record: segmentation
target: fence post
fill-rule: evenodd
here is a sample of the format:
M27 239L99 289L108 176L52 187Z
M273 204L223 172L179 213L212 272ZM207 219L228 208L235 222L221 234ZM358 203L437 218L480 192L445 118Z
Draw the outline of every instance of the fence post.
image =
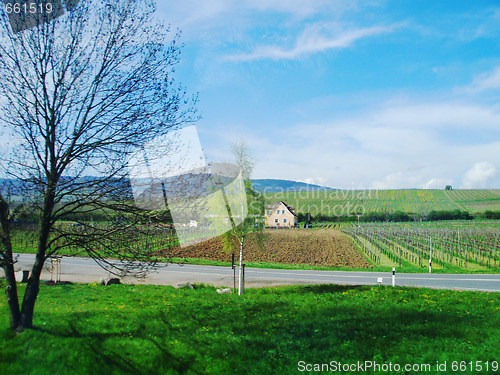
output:
M233 292L236 293L236 274L235 259L235 255L236 254L232 253L232 260L233 278Z
M245 264L243 264L242 267L243 272L242 275L243 280L242 287L242 293L244 293L245 289Z
M61 280L61 258L59 257L51 257L51 266L50 270L51 276L51 281L58 282L62 281Z
M429 269L429 273L432 273L432 237L430 237L430 252Z

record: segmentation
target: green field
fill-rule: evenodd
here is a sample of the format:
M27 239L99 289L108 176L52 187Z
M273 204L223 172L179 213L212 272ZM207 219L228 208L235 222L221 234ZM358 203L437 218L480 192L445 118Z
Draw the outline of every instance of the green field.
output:
M223 374L279 374L314 373L298 369L315 364L335 363L350 364L367 361L375 365L430 365L430 372L422 368L406 372L360 371L355 373L460 374L495 374L500 360L500 294L404 288L328 285L249 289L244 296L218 294L214 288L198 286L194 289L178 289L163 286L74 284L51 286L42 285L35 312L34 329L18 335L8 329L8 315L5 297L0 300L0 374L6 374ZM436 371L436 364L446 363L446 371ZM5 281L0 280L0 288L5 288ZM477 364L483 367L481 372L476 371ZM460 365L467 367L465 371L459 371ZM471 360L474 371L469 370Z
M500 210L500 189L450 190L452 191L423 189L409 189L405 190L372 190L356 191L352 190L338 191L295 191L272 193L265 193L265 202L285 201L296 209L297 213L307 213L309 205L312 215L318 215L333 216L352 215L358 212L392 212L401 211L411 214L424 215L433 210L462 210L474 213L479 213L489 210L496 211Z

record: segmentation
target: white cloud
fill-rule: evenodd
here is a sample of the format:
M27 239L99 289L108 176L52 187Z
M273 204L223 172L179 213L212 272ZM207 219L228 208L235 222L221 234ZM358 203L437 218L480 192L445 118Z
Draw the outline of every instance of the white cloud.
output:
M234 2L230 0L213 0L209 1L199 0L184 0L186 1L168 2L160 2L158 7L161 15L167 20L174 23L176 27L198 27L210 22L214 19L218 18L231 11Z
M388 102L383 106L385 107L374 115L374 120L381 123L398 124L404 127L418 128L423 127L434 128L434 129L451 127L458 128L490 128L497 129L500 121L500 113L493 107L461 102L446 102L398 103Z
M293 48L286 48L274 45L262 46L257 46L253 52L227 56L226 59L230 61L245 61L269 59L275 60L279 60L283 59L287 60L294 59L311 54L326 51L332 49L340 49L348 47L358 40L372 36L390 32L395 28L394 26L388 27L375 27L363 28L339 32L335 35L326 35L329 27L324 25L314 25L307 28L299 35Z
M446 80L453 76L451 85L463 79L462 61L467 68L477 69L477 60L460 60L456 63L445 60L428 61L423 44L440 31L439 39L457 41L457 29L475 30L482 14L468 21L460 18L452 22L436 14L436 19L408 21L385 12L374 12L371 4L342 0L187 0L182 2L165 2L159 4L169 20L169 14L181 21L179 25L196 41L195 46L203 51L196 58L195 67L205 85L213 87L248 89L248 97L261 99L252 103L261 114L259 106L270 93L284 96L276 101L276 113L283 113L283 117L272 116L228 115L224 125L218 116L207 120L220 126L210 128L209 144L215 145L208 151L221 158L231 158L219 149L221 144L239 139L244 132L260 162L256 165L255 177L291 179L319 183L335 187L437 188L464 183L477 186L500 187L500 176L484 177L487 169L465 171L477 161L487 160L492 165L500 166L500 106L493 104L492 90L500 90L500 67L475 77L467 87L455 88L454 92L446 88ZM414 48L422 48L423 54L416 64L425 64L425 69L433 68L439 80L431 80L424 91L414 91L427 84L424 77L414 88L414 79L420 79L419 75L398 82L398 60L389 63L394 65L395 77L387 77L389 81L373 91L360 84L318 89L313 95L330 96L328 100L307 104L308 90L303 91L304 105L287 99L296 96L276 90L277 94L267 87L265 93L253 85L252 74L261 71L262 64L221 64L221 56L233 61L284 61L283 70L296 65L291 61L317 54L355 47L366 41L375 42L390 34L390 42L405 49L410 37L419 37L411 30L413 21L432 26L432 34L422 34L425 39L415 40ZM365 66L376 75L379 68L368 59ZM318 74L317 64L311 64L315 70L303 74ZM395 35L401 27L411 32ZM485 92L484 101L481 96L468 95ZM433 93L436 83L440 87ZM389 94L393 99L385 102ZM236 128L230 121L239 123Z
M333 11L338 14L352 7L356 7L356 1L352 0L271 0L247 0L242 2L245 7L262 11L274 11L286 13L301 17L311 16L320 12L329 12Z
M326 186L327 182L327 180L326 178L316 177L309 177L302 180L297 180L298 182L302 182L307 184L314 185Z
M498 171L495 165L489 162L477 162L472 168L467 171L463 177L463 188L484 188L488 187L488 183L497 175Z
M443 189L448 185L453 185L454 180L450 179L436 178L431 178L431 179L417 187L425 189Z
M494 70L489 72L480 74L473 79L471 84L467 86L458 88L455 90L458 92L473 93L477 93L489 90L500 90L500 67L496 67Z
M413 186L418 183L420 179L414 177L409 179L408 176L404 176L402 172L391 173L391 174L387 175L380 180L376 180L371 183L371 188L376 189L384 190L385 189L396 189L405 187L409 184Z
M184 0L180 1L158 2L159 16L183 30L185 38L199 40L201 34L204 38L215 35L224 39L232 39L237 34L248 29L272 26L267 22L261 20L270 15L274 17L274 22L279 23L284 22L295 28L298 22L318 16L325 16L329 19L336 19L348 10L357 8L357 0L215 0Z
M443 178L431 178L427 180L421 176L414 176L400 172L396 172L398 173L393 173L386 176L383 179L374 181L371 185L372 188L381 190L388 189L418 188L423 189L443 189L447 185L453 185L453 179Z
M500 116L491 107L467 105L461 112L462 104L415 102L390 106L390 102L383 103L373 110L362 114L353 114L341 119L319 124L304 123L285 128L280 132L275 129L272 135L267 133L255 134L255 148L261 162L256 165L255 177L294 179L303 181L305 177L320 179L324 185L341 188L432 188L442 189L447 185L460 185L464 171L464 165L470 165L476 160L487 160L500 166L500 150L499 132L491 126L500 123ZM468 184L477 187L498 188L498 179L490 178L479 179L478 175L470 172L469 176L477 182ZM489 136L474 138L476 132ZM488 168L481 168L480 172L487 172Z

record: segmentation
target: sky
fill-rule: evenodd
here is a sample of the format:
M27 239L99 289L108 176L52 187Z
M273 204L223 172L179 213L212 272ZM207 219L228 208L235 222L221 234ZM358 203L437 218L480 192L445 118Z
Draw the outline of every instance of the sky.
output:
M447 184L457 188L500 188L500 20L500 3L496 1L478 1L290 0L163 0L158 2L159 16L181 31L184 46L175 77L191 94L199 93L198 109L202 119L196 123L202 146L209 162L231 162L230 144L244 139L256 161L252 178L270 178L294 180L346 189L444 188Z

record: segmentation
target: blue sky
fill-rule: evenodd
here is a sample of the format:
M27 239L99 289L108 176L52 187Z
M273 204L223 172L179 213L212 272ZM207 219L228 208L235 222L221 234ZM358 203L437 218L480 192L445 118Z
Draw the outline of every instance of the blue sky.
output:
M181 29L184 48L175 78L192 93L199 92L199 111L203 118L196 124L208 161L231 161L230 144L244 138L257 161L252 177L291 179L346 189L369 188L442 188L449 183L456 188L500 188L500 34L500 3L496 1L456 1L242 0L158 1L159 14L175 28Z

